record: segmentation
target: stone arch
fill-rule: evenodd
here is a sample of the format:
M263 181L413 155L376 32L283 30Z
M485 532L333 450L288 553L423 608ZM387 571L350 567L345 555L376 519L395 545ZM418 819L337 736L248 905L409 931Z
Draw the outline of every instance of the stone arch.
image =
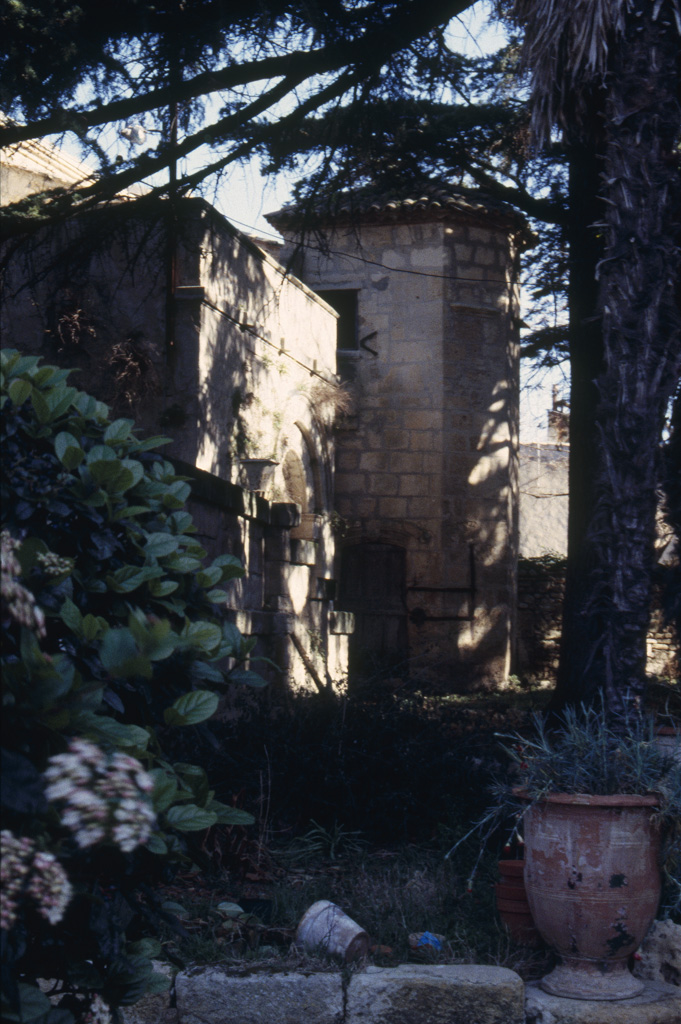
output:
M298 420L294 423L299 430L303 438L309 459L313 482L313 496L314 498L312 511L316 514L322 513L326 506L322 474L320 459L317 450L311 430Z

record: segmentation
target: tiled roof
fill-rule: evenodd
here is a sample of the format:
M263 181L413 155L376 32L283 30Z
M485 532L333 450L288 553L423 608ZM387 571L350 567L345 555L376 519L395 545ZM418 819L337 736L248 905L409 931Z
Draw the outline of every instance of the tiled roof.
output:
M363 223L379 223L442 220L467 214L479 219L509 220L518 228L525 228L525 218L509 204L491 198L476 190L432 184L412 191L377 194L364 190L339 194L331 206L305 210L302 206L287 206L279 211L266 215L269 222L279 230L326 224L359 221Z

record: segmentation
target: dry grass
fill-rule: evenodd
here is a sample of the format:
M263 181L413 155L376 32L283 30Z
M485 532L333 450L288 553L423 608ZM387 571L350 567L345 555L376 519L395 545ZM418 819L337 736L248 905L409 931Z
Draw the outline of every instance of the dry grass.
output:
M518 685L502 693L471 696L414 695L334 708L315 700L297 702L290 716L269 722L267 729L253 719L222 747L235 757L222 768L222 777L234 781L237 770L242 771L245 795L248 778L260 780L252 798L243 797L243 805L260 812L259 824L252 829L216 827L204 837L200 849L202 869L180 875L160 895L185 907L185 939L167 931L164 950L179 965L216 962L236 970L317 970L338 968L335 962L294 948L295 928L309 905L320 899L331 899L368 932L373 949L368 961L385 967L422 959L409 945L409 934L427 931L444 937L441 952L430 951L429 962L494 964L509 967L528 980L545 974L551 959L546 952L513 945L495 910L496 863L506 836L494 836L479 866L473 891L467 893L467 880L480 851L476 836L461 844L450 861L443 856L468 830L488 801L487 787L499 745L494 731L507 732L529 726L531 712L544 706L548 692L543 688ZM676 690L660 684L650 688L658 711L675 704ZM244 918L226 917L219 904L233 902L244 909ZM266 762L257 761L258 751L267 750Z
M366 962L388 967L407 962L494 964L509 967L528 979L538 977L547 969L548 953L514 945L496 915L493 892L494 860L487 861L473 893L466 893L464 876L438 851L409 844L395 850L367 848L359 861L356 854L332 860L322 856L296 864L287 846L272 854L278 869L272 880L257 883L232 878L225 872L210 881L200 874L186 875L166 888L165 896L184 907L187 939L166 935L165 950L177 964L218 963L236 970L262 967L271 970L337 970L338 963L318 952L310 953L294 947L295 928L309 905L320 899L332 900L367 931L372 946ZM413 950L408 936L428 931L442 937L442 949ZM246 913L239 920L227 919L218 907L227 902L243 906Z

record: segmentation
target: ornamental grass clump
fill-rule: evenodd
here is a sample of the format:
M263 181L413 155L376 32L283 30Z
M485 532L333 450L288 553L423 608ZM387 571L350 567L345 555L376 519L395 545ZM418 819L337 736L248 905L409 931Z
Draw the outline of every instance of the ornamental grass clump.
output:
M674 791L679 783L673 760L656 742L656 724L654 718L632 710L624 715L610 716L602 703L595 706L568 707L559 718L559 728L549 725L544 717L534 714L534 736L506 735L499 738L509 741L503 747L511 763L516 782L533 801L550 793L604 795L660 793L662 807L668 804L681 809L679 793Z

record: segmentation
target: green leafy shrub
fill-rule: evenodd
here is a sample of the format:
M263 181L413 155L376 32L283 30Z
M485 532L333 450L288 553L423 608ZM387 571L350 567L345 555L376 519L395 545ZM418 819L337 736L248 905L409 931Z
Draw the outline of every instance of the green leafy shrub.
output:
M164 438L139 439L129 419L110 420L107 406L68 384L68 371L40 365L38 359L3 350L1 367L2 477L2 750L3 790L1 959L4 1019L49 1024L116 1018L116 1009L167 983L152 971L151 958L161 948L136 928L170 916L157 906L150 884L169 859L187 859L190 837L217 823L250 824L252 816L218 800L202 767L172 760L173 735L191 726L197 739L211 740L209 720L218 707L220 690L234 680L260 687L262 678L245 665L252 648L221 610L229 581L244 574L236 558L224 554L208 564L185 506L190 486L156 450ZM37 987L37 978L53 979L52 1001Z

